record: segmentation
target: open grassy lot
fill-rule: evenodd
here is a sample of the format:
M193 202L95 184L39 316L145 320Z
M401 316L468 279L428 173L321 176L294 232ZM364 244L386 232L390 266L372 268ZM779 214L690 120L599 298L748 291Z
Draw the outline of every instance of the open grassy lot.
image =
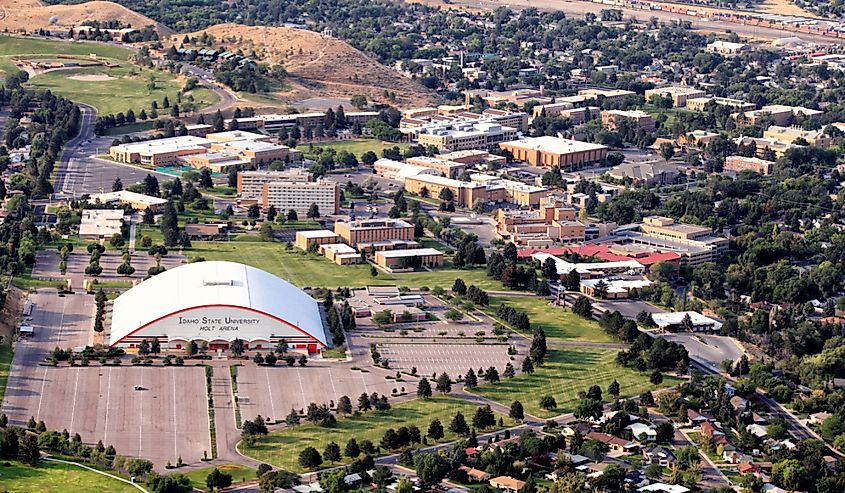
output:
M353 437L360 443L364 440L370 440L377 446L385 431L390 428L415 425L425 434L429 424L435 418L440 419L446 433L444 441L449 441L455 438L448 430L448 426L453 416L460 410L469 424L477 406L457 398L439 395L427 400L417 399L396 404L388 412L370 412L356 416L339 418L334 428L324 428L309 424L273 432L267 437L260 440L252 447L240 445L241 452L256 459L297 473L304 472L298 461L298 456L301 450L308 446L315 447L321 454L327 444L333 441L343 449L348 440ZM503 417L506 425L514 425L507 417ZM343 457L344 461L348 462L348 457Z
M165 95L174 104L182 85L171 75L165 72L143 68L124 62L119 67L109 68L101 67L49 72L32 78L29 82L30 86L51 90L76 102L86 103L95 107L100 114L114 114L132 109L137 113L142 109L149 110L151 101L158 101L160 109ZM216 94L200 92L201 98L194 97L199 106L206 106L216 101ZM71 77L100 75L111 77L107 80L79 80ZM155 77L155 88L151 90L148 86L151 77ZM166 113L170 110L161 108L159 112Z
M223 472L230 474L232 476L233 484L241 483L256 479L256 470L239 464L223 464L216 467ZM209 467L191 471L185 474L191 481L195 489L202 491L206 491L206 479L209 473L211 473L215 467Z
M114 45L101 43L86 43L4 36L0 36L0 56L27 55L74 55L87 57L91 54L96 54L98 58L108 58L123 61L128 60L132 53L131 50Z
M11 347L6 345L0 345L0 403L2 403L9 375L13 355L13 351Z
M596 322L584 319L574 314L570 310L549 306L549 300L536 297L511 297L491 296L489 313L494 314L497 306L504 303L524 311L528 314L533 330L540 326L544 329L548 339L554 339L599 342L612 342L611 338L602 330Z
M357 139L351 140L332 141L308 144L297 145L297 149L303 152L306 157L312 158L317 155L312 151L317 148L333 148L338 152L345 150L353 154L360 159L363 154L367 151L373 151L380 157L384 149L398 146L403 152L409 144L384 142L374 139Z
M359 265L339 266L316 254L310 254L294 249L288 251L282 243L263 243L251 242L247 244L232 242L193 242L193 248L186 251L189 258L203 257L207 260L223 260L244 263L270 272L300 287L333 287L343 286L356 287L368 285L396 285L412 287L426 286L430 287L441 286L447 289L451 287L457 277L463 278L467 285L474 284L483 289L503 289L500 282L487 278L483 270L466 270L446 269L429 272L421 272L398 274L387 274L379 271L377 278L370 277L370 265Z
M67 464L44 461L36 467L31 467L16 461L10 461L8 468L0 464L0 487L3 491L11 493L63 493L89 491L96 491L100 493L123 493L138 492L133 486L87 470Z
M545 418L573 411L579 401L577 395L579 391L585 391L592 385L598 385L604 390L615 379L619 382L622 397L630 397L655 388L649 381L649 375L618 366L614 361L618 350L604 349L574 349L550 349L544 367L536 367L536 372L530 375L520 373L512 379L504 379L498 383L481 385L477 388L476 392L492 400L508 405L515 400L519 400L524 406L526 413ZM540 408L538 400L549 394L556 399L557 409L547 410ZM663 386L673 385L677 381L665 376Z

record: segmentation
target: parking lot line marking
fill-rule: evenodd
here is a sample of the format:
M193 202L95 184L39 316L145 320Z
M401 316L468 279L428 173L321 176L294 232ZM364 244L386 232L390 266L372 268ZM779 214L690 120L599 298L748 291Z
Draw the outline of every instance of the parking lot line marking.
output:
M269 369L265 367L265 373L268 389L268 393L270 400L271 407L271 411L273 414L272 419L278 419L275 408L275 404L273 399L272 388L269 377Z
M332 398L335 399L339 397L337 393L334 380L331 373L331 368L329 368L328 371L329 377L332 387L332 391L333 393Z
M171 370L172 394L173 400L171 405L172 409L172 422L176 427L176 390L175 381L176 381L174 372L175 368ZM174 435L174 458L178 457L177 441ZM175 436L175 429L174 434Z
M144 423L143 418L143 399L141 399L141 392L136 392L137 395L141 401L142 401L138 407L139 409L139 446L138 457L140 458L142 454L142 448L143 426ZM139 386L140 384L143 389L143 376L144 372L143 369L140 373L141 377Z
M302 383L301 372L297 370L297 376L300 388L300 390L303 406L304 407L307 405L305 396L304 392L304 388Z
M108 422L110 405L111 375L112 368L109 368L108 374L107 389L107 399L105 416L104 421L105 422L104 429L104 437L103 442L108 443L107 436L108 438Z
M75 409L77 398L77 392L79 380L80 367L76 367L76 376L73 394L73 399L71 416L69 428L72 430L74 429L73 426L75 414Z

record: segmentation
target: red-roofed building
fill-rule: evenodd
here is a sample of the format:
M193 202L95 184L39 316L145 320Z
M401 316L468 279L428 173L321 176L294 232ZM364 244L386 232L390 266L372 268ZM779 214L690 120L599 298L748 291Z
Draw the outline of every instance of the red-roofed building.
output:
M523 249L518 252L518 258L529 259L534 253L541 252L556 256L577 254L586 257L595 257L606 262L615 262L631 260L635 260L647 268L658 262L666 262L672 265L677 273L679 269L681 257L677 252L646 251L629 245L589 244L581 246L545 249L541 250L535 249Z

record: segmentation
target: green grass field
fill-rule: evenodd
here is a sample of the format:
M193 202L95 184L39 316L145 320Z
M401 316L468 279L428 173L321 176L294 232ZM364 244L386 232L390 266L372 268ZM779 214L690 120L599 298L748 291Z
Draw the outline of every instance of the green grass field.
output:
M502 289L501 283L486 277L484 270L467 270L445 269L428 272L421 272L398 274L387 274L379 271L377 278L370 277L370 265L356 265L340 266L329 261L324 257L314 254L307 254L297 249L287 250L282 243L250 243L246 245L239 242L193 242L193 248L187 251L188 258L203 257L207 260L223 260L244 263L270 272L300 287L328 287L332 288L340 286L357 287L369 285L396 285L412 287L426 286L431 287L440 286L449 289L457 277L463 278L467 285L473 284L484 289Z
M380 158L384 149L398 146L403 152L409 144L384 142L374 139L357 139L355 140L350 140L332 141L309 144L304 144L297 146L297 149L303 152L306 157L314 158L316 155L311 148L332 148L339 152L345 150L353 154L360 159L363 154L367 151L374 151Z
M133 486L84 469L67 464L45 461L36 467L31 467L16 461L9 461L10 466L6 467L0 464L0 489L5 492L12 493L62 493L96 491L100 493L125 493L138 492Z
M74 42L4 36L0 36L0 56L31 55L71 55L87 57L91 54L95 54L99 58L106 58L124 61L128 60L132 54L131 50L114 45L101 43L94 43Z
M301 450L308 446L316 448L321 454L327 444L333 441L339 445L342 452L348 440L353 437L360 443L364 440L370 440L377 446L387 428L416 425L424 435L432 419L439 418L447 434L443 441L449 441L455 438L447 429L452 418L458 411L462 412L469 424L477 406L457 398L441 395L437 395L431 399L427 400L416 399L394 405L390 411L382 413L371 412L356 416L339 418L335 428L324 428L309 424L274 432L267 437L260 440L252 447L240 446L241 452L256 459L290 471L299 473L304 472L297 459ZM508 418L504 417L506 425L514 425ZM344 461L348 462L348 458L344 457Z
M490 296L490 313L494 314L497 306L504 302L509 305L522 310L527 313L531 321L532 329L542 326L548 339L601 342L612 342L611 338L602 330L596 322L584 319L574 314L570 310L549 306L549 300L535 297L508 297Z
M220 470L231 475L233 480L233 484L241 483L256 479L256 470L239 464L224 464L216 467ZM202 491L206 491L206 479L209 473L213 471L214 467L209 467L191 471L184 474L189 478L196 489Z
M13 355L13 351L11 347L6 345L0 345L0 403L2 403L9 375Z
M544 367L535 367L535 373L528 375L519 373L516 377L493 384L480 385L475 392L492 400L508 405L515 400L519 400L523 405L526 412L538 417L546 418L573 411L579 401L577 395L579 391L585 391L592 385L598 385L604 390L615 379L619 382L622 397L634 396L656 387L650 383L648 374L621 367L614 362L618 351L610 349L550 349ZM557 408L550 411L540 408L539 403L540 398L547 395L553 396L557 403ZM670 386L677 381L665 376L663 386ZM605 395L606 400L610 397Z
M174 104L181 87L172 75L165 72L138 67L127 62L118 67L108 68L103 67L56 71L50 72L34 77L29 81L29 85L38 88L49 89L74 101L89 104L95 107L100 114L114 114L132 109L137 113L142 109L149 110L151 101L159 102L160 113L169 115L169 109L162 109L162 102L165 96ZM195 100L199 106L206 106L215 102L218 98L213 93L207 92ZM70 78L70 77L104 75L112 78L108 80L88 81ZM156 78L156 88L151 90L147 87L151 76Z

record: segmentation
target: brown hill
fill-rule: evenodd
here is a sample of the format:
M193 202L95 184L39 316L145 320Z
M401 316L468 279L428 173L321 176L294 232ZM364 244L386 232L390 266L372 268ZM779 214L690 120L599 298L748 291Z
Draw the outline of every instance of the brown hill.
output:
M395 92L399 103L411 105L427 104L436 100L436 94L385 66L341 40L329 37L308 30L280 27L260 27L231 24L222 24L207 28L204 32L215 37L214 47L223 47L230 50L240 49L249 56L254 52L257 60L273 64L282 64L290 76L295 91L281 95L293 98L320 96L332 96L347 97L358 94L366 95L371 101L385 101L384 90ZM178 34L170 38L175 45L179 45L184 35ZM201 35L201 31L187 35L191 37Z
M28 31L40 28L46 28L51 26L68 27L81 24L87 20L109 21L114 20L137 27L152 25L156 26L158 31L163 34L171 34L171 30L147 17L115 3L106 1L93 1L75 5L46 5L38 0L0 0L0 30L15 31L21 29ZM52 17L56 19L55 23L51 24Z

